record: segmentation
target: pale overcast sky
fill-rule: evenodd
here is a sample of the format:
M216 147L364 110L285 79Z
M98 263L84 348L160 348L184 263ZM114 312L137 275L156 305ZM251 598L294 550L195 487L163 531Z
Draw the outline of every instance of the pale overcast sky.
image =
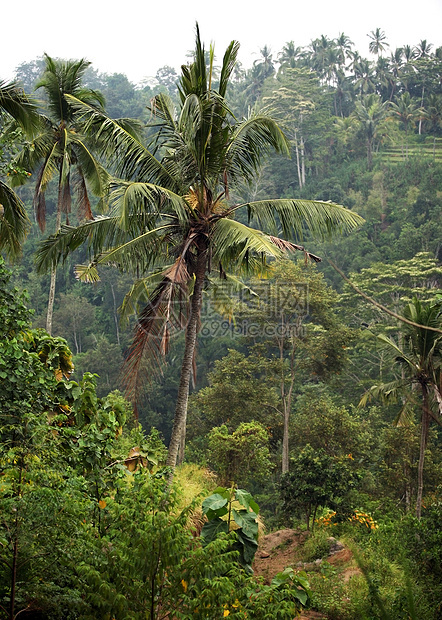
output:
M115 2L99 0L80 0L64 3L59 0L22 0L16 3L9 0L1 8L2 24L0 42L0 79L9 80L20 63L35 59L45 52L54 57L67 58L85 58L92 62L94 68L105 73L125 73L132 82L139 83L144 79L155 75L158 68L168 64L178 69L185 60L187 51L193 48L195 22L199 21L201 36L207 47L212 40L219 59L230 40L237 39L241 44L239 59L245 68L250 67L264 44L270 45L275 58L285 43L293 39L297 46L307 46L312 39L324 34L333 39L343 32L351 39L362 56L368 57L369 33L379 27L384 31L391 49L405 44L416 45L423 38L433 44L433 50L442 45L442 0L371 0L355 2L351 0L293 0L286 2L231 0L212 2L205 0L170 0L163 3L134 0Z

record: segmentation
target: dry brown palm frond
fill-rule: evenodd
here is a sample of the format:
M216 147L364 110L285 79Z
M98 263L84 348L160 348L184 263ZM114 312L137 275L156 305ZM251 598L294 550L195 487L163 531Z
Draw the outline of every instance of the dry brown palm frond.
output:
M83 175L79 175L76 185L76 191L78 200L78 204L77 211L79 221L88 220L90 221L94 219L91 208L91 206L87 190L85 179Z
M168 279L175 284L182 284L186 283L189 279L189 274L185 263L182 255L180 255L173 265L167 269L164 273L164 277Z
M36 187L33 202L34 209L36 221L42 233L45 231L46 219L46 209L45 194L41 187L42 179L44 171L44 167L42 166L39 171L36 181Z
M280 249L287 252L301 251L304 252L306 260L311 260L315 262L321 262L322 260L321 258L307 251L304 247L280 238L275 236L269 235L270 241Z
M149 366L153 371L161 369L161 363L168 352L171 334L184 328L187 315L187 279L176 283L168 275L164 275L163 279L159 284L151 297L149 302L138 316L131 347L125 361L123 371L123 380L128 398L133 401L137 400L142 379L141 373L145 359L154 363Z
M62 185L60 189L61 195L61 211L67 215L71 213L71 208L72 204L70 184L70 175L67 175L66 182Z

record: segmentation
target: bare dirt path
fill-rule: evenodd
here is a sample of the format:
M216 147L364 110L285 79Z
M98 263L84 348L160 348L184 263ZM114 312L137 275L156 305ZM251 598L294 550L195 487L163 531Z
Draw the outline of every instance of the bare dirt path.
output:
M258 548L253 565L255 575L263 577L266 583L270 583L274 576L289 566L296 567L297 563L302 561L301 548L307 536L306 532L290 529L284 529L260 537ZM352 552L341 545L341 549L327 557L327 562L342 568L341 577L344 581L348 581L354 574L360 574L359 569L354 566ZM328 620L326 615L313 611L307 610L302 612L299 620Z

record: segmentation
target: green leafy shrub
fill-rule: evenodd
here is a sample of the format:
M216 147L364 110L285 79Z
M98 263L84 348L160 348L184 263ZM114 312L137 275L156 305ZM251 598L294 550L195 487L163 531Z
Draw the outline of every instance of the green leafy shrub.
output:
M235 548L239 550L239 559L242 566L250 573L252 572L251 565L258 546L258 517L259 507L247 491L233 487L229 489L222 487L217 487L212 495L205 499L202 505L203 513L207 519L201 531L201 537L205 546L215 540L220 533L228 534L233 531L236 538Z
M307 562L326 557L329 555L331 546L330 533L325 530L319 529L306 539L302 551L302 555L305 561Z

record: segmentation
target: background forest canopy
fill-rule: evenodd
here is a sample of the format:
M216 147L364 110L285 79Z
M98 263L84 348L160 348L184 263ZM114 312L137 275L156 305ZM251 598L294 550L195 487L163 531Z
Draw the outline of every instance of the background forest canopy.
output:
M0 84L0 198L7 206L14 195L21 220L15 231L2 204L0 241L10 267L0 263L1 294L0 417L0 502L6 516L0 523L0 578L0 609L9 620L36 604L44 618L89 617L145 617L148 583L153 618L181 603L193 614L199 613L194 597L209 596L210 561L222 577L231 567L231 539L216 540L216 527L228 534L225 517L235 499L235 484L253 493L268 527L324 528L311 547L327 546L326 537L337 531L365 549L369 576L363 600L346 589L333 612L332 568L313 575L313 607L341 620L379 617L373 592L380 592L393 618L438 619L441 592L442 372L442 48L424 40L392 50L381 28L369 33L369 58L362 57L344 33L335 39L320 36L302 49L291 40L275 53L265 45L250 69L230 63L230 82L209 53L198 47L179 77L172 67L159 67L155 80L137 87L122 74L99 74L86 60L68 61L43 57L17 67L15 93L32 93L44 118L37 138L10 121L15 111L7 105L7 84ZM174 512L180 501L172 496L169 512L161 498L168 492L165 445L171 440L186 334L180 305L173 306L176 331L152 331L165 363L142 362L137 404L138 420L123 395L122 364L128 357L134 331L150 320L149 308L134 318L165 273L151 273L147 245L134 248L135 266L121 251L98 269L78 229L109 221L104 193L112 173L129 172L120 189L145 170L188 172L188 151L179 151L171 126L191 111L195 125L201 117L188 102L188 90L204 99L192 79L198 69L217 93L211 100L223 137L248 120L259 118L250 159L240 157L238 168L251 182L227 183L227 172L212 215L238 229L234 244L217 235L224 252L209 257L201 291L201 318L186 421L177 457L198 481L201 467L214 473L225 491L202 506L216 547L211 556L196 544L185 558L177 545L190 550L189 509ZM233 266L233 247L242 246L244 229L263 256L270 242L285 250L289 244L255 229L262 222L253 211L233 217L225 205L287 202L295 198L305 205L314 200L332 209L343 204L352 219L341 236L316 238L305 223L296 233L297 251L254 263L245 246L240 254L249 270L228 274L218 256ZM250 569L256 545L256 502L240 490L240 561ZM228 591L220 577L218 614L243 615L232 597L237 588L247 602L250 584L233 571ZM71 233L75 251L62 247L59 266L46 260L53 273L38 273L35 258ZM144 145L132 158L122 158L106 132L109 127L125 135L126 144ZM409 322L398 321L355 291L331 266L335 263L358 289ZM181 272L165 272L170 281L181 284L196 272L194 253ZM184 229L179 191L168 193L179 224L164 239ZM147 566L145 548L154 548L159 530L163 532L158 566ZM122 240L134 213L122 210L112 239ZM27 217L31 224L21 251L6 252L9 240L23 236ZM144 212L135 235L152 234L151 213ZM193 184L183 198L193 215L200 205ZM171 257L174 267L196 236L191 232ZM272 220L277 236L288 229L282 208ZM266 608L265 591L256 590L256 609ZM283 578L270 595L283 597L287 583ZM275 150L258 166L264 142ZM150 203L149 188L136 196L142 206ZM271 114L286 135L278 134L266 115ZM412 597L418 598L422 615L413 615ZM200 486L212 492L215 485L209 475ZM129 582L134 608L122 594ZM250 524L241 511L255 514Z
M324 257L329 257L348 274L353 273L361 287L397 311L416 294L425 300L440 283L441 231L442 49L423 39L392 51L381 28L369 33L369 58L364 58L355 50L350 38L343 34L333 40L321 35L303 49L288 41L276 55L265 45L251 68L235 67L229 87L229 104L238 119L252 106L270 107L290 141L291 159L274 155L266 162L255 185L237 190L237 200L258 199L265 196L311 198L345 204L367 220L361 229L331 245L307 239L308 249ZM79 249L58 271L52 333L66 337L74 354L76 372L91 371L99 375L97 391L102 397L120 384L120 366L130 339L130 330L121 323L119 309L132 283L130 275L103 268L100 281L89 287L75 280L73 266L86 260L85 250ZM81 86L103 95L109 117L138 119L144 124L147 140L152 134L148 105L155 92L164 92L176 99L178 75L170 66L158 69L156 82L137 89L123 74L103 75L85 63ZM148 426L158 426L167 440L170 435L171 408L176 392L176 360L180 355L171 353L167 366L142 397L140 419ZM13 268L18 284L29 292L35 327L45 326L49 280L34 273L33 256L41 238L34 223L25 245L21 262ZM201 338L196 388L204 387L215 360L225 355L232 344L243 351L244 340L232 337L236 330L220 314L210 334L221 338ZM363 324L377 327L381 317L367 306L361 315L360 304L325 260L318 266L330 286L345 295L335 300L335 312L343 314L352 329ZM16 77L26 92L35 92L43 107L49 91L40 82L45 63L44 57L19 66ZM22 136L5 132L2 138L1 171L11 180L23 174L13 163ZM55 231L57 193L55 180L45 191L47 231ZM33 179L16 190L31 211ZM65 213L66 221L75 222L75 213ZM206 307L215 313L220 310L208 301ZM348 314L353 303L355 315ZM176 347L182 346L178 337Z
M382 29L369 33L369 58L362 57L344 33L334 40L321 35L303 49L288 41L276 55L265 45L251 68L236 67L230 83L229 102L238 119L252 106L270 106L290 140L291 160L273 156L264 166L256 186L247 188L239 199L295 195L300 197L334 201L352 208L367 220L361 230L330 246L309 242L309 249L332 259L347 273L358 273L374 264L381 271L390 263L394 272L397 261L412 260L416 274L424 264L422 251L435 258L435 272L440 258L441 220L441 172L439 162L442 131L442 49L425 40L392 50ZM131 282L127 275L103 268L100 282L91 287L82 285L73 278L72 266L85 260L84 250L77 256L68 259L66 268L59 270L53 322L54 333L66 337L74 353L77 372L88 370L98 373L98 392L101 396L121 385L119 368L131 333L119 321L119 309ZM108 115L117 118L137 118L149 125L148 103L156 91L163 91L176 98L178 76L171 67L160 67L155 83L137 89L123 74L102 75L89 66L83 74L83 86L103 94ZM34 224L25 246L22 263L14 269L20 285L28 290L35 313L34 326L45 326L48 280L35 274L31 262L40 237ZM173 401L173 380L168 375L170 364L151 387L151 396L140 408L141 419L159 426L167 439L170 433L170 408ZM26 92L33 92L46 64L42 57L17 68L17 79ZM207 373L219 355L227 352L228 342L218 352L212 343L197 374L197 386L205 386ZM6 134L3 140L2 170L11 178L21 173L13 168L14 143ZM55 230L56 184L46 191L47 231ZM333 287L341 291L344 282L324 261L319 267ZM31 182L17 190L27 205L31 203ZM397 312L402 302L412 299L393 290L391 298ZM218 333L230 337L230 327L219 320ZM436 272L428 281L433 289L439 282ZM389 277L393 289L400 281L394 273ZM40 87L34 95L44 100L46 90ZM200 345L202 357L206 355L207 338ZM75 214L65 217L75 221Z

